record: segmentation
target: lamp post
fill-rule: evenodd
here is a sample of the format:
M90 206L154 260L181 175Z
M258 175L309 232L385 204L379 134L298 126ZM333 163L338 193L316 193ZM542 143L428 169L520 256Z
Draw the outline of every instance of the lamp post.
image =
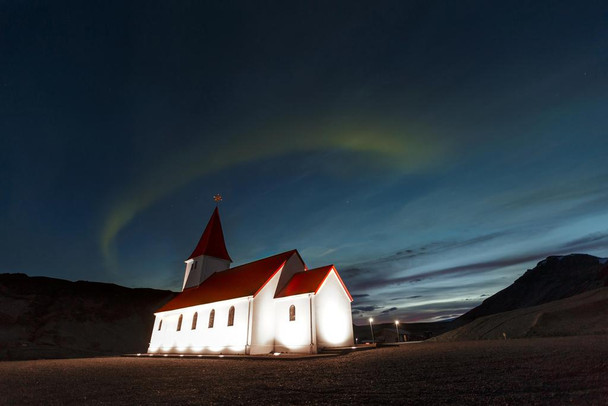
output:
M375 342L374 334L372 324L373 320L374 319L370 317L369 319L370 327L372 338L372 342Z
M397 320L396 319L395 324L397 335L397 342L399 342L399 328L398 330L399 321Z

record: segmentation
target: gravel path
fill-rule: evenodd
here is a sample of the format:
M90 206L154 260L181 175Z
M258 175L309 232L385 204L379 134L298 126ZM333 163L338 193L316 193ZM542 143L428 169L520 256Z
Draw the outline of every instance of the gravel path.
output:
M107 358L0 362L0 403L13 405L34 404L271 404L436 404L441 403L464 404L608 404L608 338L604 336L522 339L515 340L444 343L423 343L360 352L337 357L305 360L261 360L243 359Z

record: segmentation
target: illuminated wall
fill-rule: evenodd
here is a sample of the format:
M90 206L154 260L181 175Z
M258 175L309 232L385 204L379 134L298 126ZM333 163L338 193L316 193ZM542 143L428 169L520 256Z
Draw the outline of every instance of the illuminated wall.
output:
M249 354L266 354L275 351L275 301L274 297L280 282L285 283L297 272L304 271L304 265L297 255L292 255L284 265L269 281L260 291L253 300L251 349Z
M250 354L266 354L274 351L274 332L275 328L274 321L274 295L280 275L279 271L266 285L253 300L252 313L252 330Z
M351 306L350 299L344 290L340 281L333 270L327 278L313 299L315 318L317 341L317 348L329 347L350 346L354 345Z
M314 317L311 321L311 300L312 294L305 294L285 298L275 299L275 351L280 352L316 353L315 337L314 330ZM295 319L290 321L290 308L293 304L295 312Z
M153 353L165 353L226 354L242 354L246 353L248 327L249 305L250 298L241 298L191 307L156 314L154 327L148 352ZM233 326L227 326L229 309L234 305L234 322ZM215 309L214 324L212 328L208 327L210 311ZM196 328L192 330L192 322L195 311L198 315ZM181 314L183 316L181 330L177 331L178 321ZM162 319L162 326L159 331L158 327Z

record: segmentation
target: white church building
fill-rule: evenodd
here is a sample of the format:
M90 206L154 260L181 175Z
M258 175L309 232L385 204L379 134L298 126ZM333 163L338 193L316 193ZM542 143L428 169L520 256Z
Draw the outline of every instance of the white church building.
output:
M329 265L309 270L296 249L235 267L230 267L232 261L226 249L219 213L216 207L195 249L187 260L182 292L156 311L148 353L223 354L314 353L326 347L352 346L354 342L351 309L352 297L334 266Z

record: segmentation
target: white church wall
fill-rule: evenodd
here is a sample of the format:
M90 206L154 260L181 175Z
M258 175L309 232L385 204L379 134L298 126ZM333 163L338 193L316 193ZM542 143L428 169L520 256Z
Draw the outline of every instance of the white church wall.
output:
M199 286L201 283L215 272L223 271L230 268L230 262L226 260L204 255L200 256L186 261L186 271L182 290L187 288ZM196 262L196 268L193 268L194 262Z
M315 311L315 318L317 341L317 347L320 349L324 347L331 347L350 346L354 345L351 306L351 302L335 272L331 271L327 278L315 296L313 303Z
M155 314L155 321L149 345L148 352L151 353L162 352L162 346L170 346L169 342L173 340L172 334L168 332L175 328L175 326L171 327L172 323L171 322L172 317L164 312Z
M314 344L314 336L311 330L313 327L311 317L311 303L310 294L291 296L290 297L275 299L275 351L280 352L303 353L316 353L316 347ZM293 305L295 309L295 320L290 320L290 307Z
M180 309L156 314L156 318L149 348L149 353L183 353L206 354L242 354L246 353L249 303L248 297L230 300ZM228 318L229 310L234 305L234 322L232 326L228 326ZM209 328L209 317L211 310L215 310L214 322L213 327ZM194 313L198 313L196 328L192 330L192 322ZM183 315L181 330L177 331L179 315ZM158 331L159 320L163 320L162 329Z
M280 269L267 283L255 297L252 304L252 330L250 354L266 354L274 351L275 335L275 308L274 297L279 279L281 275L282 269Z
M194 268L194 259L189 260L185 261L186 265L185 275L182 290L186 289L188 287L193 287L195 282L196 281L200 280L200 267Z

